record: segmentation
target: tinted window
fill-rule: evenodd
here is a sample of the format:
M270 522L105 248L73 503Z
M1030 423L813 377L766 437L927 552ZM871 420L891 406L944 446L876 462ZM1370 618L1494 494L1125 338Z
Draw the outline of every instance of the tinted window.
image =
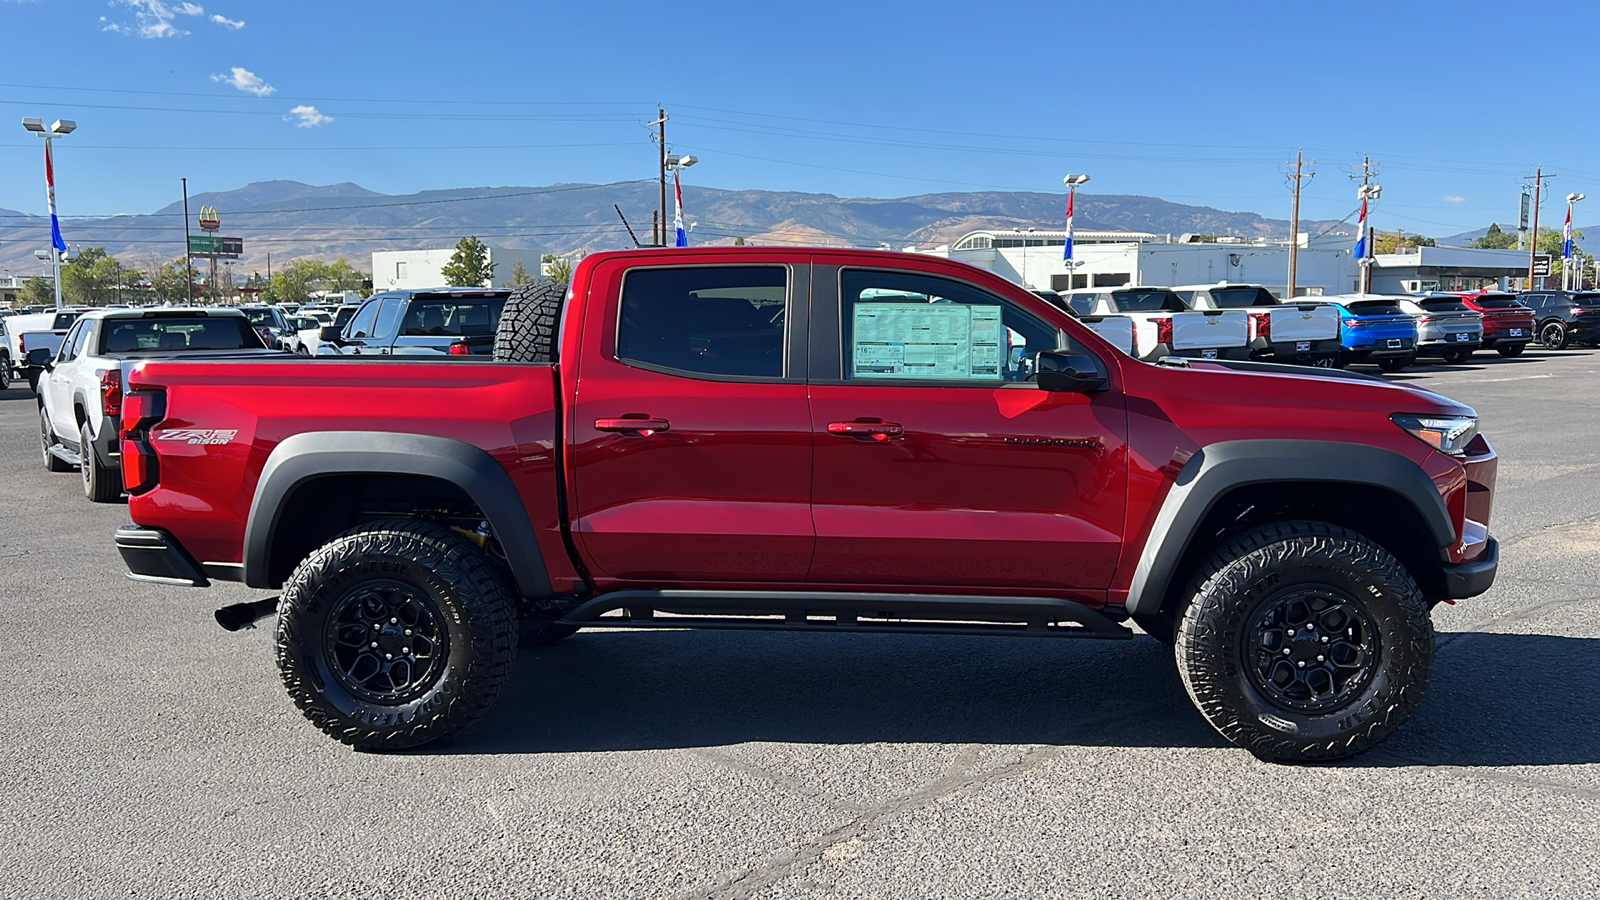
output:
M258 308L251 309L246 308L241 309L250 324L257 328L280 328L280 323L275 310Z
M353 317L359 307L353 306L342 306L338 308L334 316L332 324L336 327L343 328Z
M1418 305L1429 312L1471 312L1471 308L1462 300L1450 298L1430 298L1417 301Z
M1111 295L1118 310L1124 312L1170 311L1177 312L1185 311L1187 308L1176 294L1167 289L1129 289L1113 291Z
M1513 295L1482 295L1476 299L1477 305L1485 309L1514 309L1522 307Z
M1353 313L1358 316L1395 315L1408 315L1396 302L1387 300L1369 300L1365 301L1352 301L1347 304L1347 308Z
M206 317L184 316L105 320L98 345L102 354L119 354L169 351L259 349L264 346L246 318L233 316Z
M374 331L374 335L386 336L394 333L394 326L403 305L400 297L393 297L383 301L379 311Z
M402 336L445 336L454 337L494 335L506 298L502 296L440 297L414 296L407 308L400 332ZM386 307L379 319L380 325L374 331L375 336L388 334L382 327L383 318L392 312Z
M54 318L51 330L60 330L70 328L82 314L79 312L62 312L56 314Z
M1217 308L1236 309L1258 306L1273 306L1278 304L1269 291L1261 288L1231 287L1210 288L1208 290Z
M711 267L703 268L644 269L626 273L620 307L617 353L619 359L693 373L732 376L776 378L783 376L787 309L787 271L780 267Z
M1580 294L1574 295L1571 299L1574 304L1587 307L1600 306L1600 294L1594 294Z
M58 362L63 362L75 359L81 350L84 336L88 323L80 323L73 326L64 338L58 353Z
M1053 327L1001 298L961 281L910 273L844 269L841 274L842 323L846 377L853 379L906 379L963 382L1022 382L1032 375L1036 353L1057 348L1059 336Z
M370 337L374 325L380 300L372 299L362 306L359 311L350 321L348 329L348 336L352 338L361 338Z

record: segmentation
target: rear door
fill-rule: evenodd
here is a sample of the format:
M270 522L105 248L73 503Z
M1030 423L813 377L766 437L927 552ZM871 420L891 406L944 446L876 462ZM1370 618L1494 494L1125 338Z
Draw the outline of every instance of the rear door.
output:
M812 320L812 429L815 445L813 504L818 543L809 579L816 584L929 586L982 589L1106 589L1120 548L1126 487L1125 408L1118 390L1092 395L1041 392L1030 380L1035 354L1071 343L1062 330L1071 320L1043 303L950 276L899 269L862 266L858 259L820 256L814 257ZM1116 362L1102 360L1115 379Z
M584 307L576 389L568 420L568 473L573 532L596 578L638 583L804 583L815 542L810 510L812 452L804 354L809 271L804 254L793 254L786 263L720 264L715 254L674 254L685 265L641 265L638 257L613 259L595 266Z

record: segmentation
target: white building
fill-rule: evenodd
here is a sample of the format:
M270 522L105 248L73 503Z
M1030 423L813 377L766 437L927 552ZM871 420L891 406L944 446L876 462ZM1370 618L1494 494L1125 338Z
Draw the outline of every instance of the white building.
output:
M455 250L454 246L442 248L373 251L372 258L374 291L397 290L420 290L447 286L442 270L449 262ZM534 250L508 249L488 246L488 261L494 264L492 287L509 281L516 262L521 261L526 272L535 279L539 279L541 252Z

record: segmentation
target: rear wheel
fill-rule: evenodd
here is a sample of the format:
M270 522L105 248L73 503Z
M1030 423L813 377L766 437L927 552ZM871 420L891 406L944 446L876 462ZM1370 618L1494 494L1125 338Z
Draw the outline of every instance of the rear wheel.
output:
M453 734L473 722L489 708L508 676L517 642L513 595L501 571L481 550L448 528L418 520L398 519L371 523L337 537L313 553L291 576L282 595L276 638L277 663L291 698L304 714L328 735L361 750L393 750L416 746Z
M1398 372L1409 366L1415 361L1415 357L1408 356L1406 357L1389 357L1378 360L1378 365L1382 371L1391 373Z
M1570 335L1563 322L1553 321L1545 324L1539 332L1539 341L1546 350L1565 350L1570 342Z
M1419 704L1431 670L1435 642L1427 603L1409 572L1390 552L1359 534L1323 522L1289 521L1258 527L1226 543L1207 561L1178 632L1176 661L1187 692L1214 728L1236 744L1270 761L1307 762L1341 759L1361 752L1388 737Z
M506 299L496 333L493 348L493 357L496 361L515 362L554 363L556 359L556 327L567 286L563 284L541 283L518 288Z
M115 501L121 494L120 473L112 470L101 463L92 445L92 437L88 424L80 426L80 469L85 495L92 502L103 503Z
M43 465L48 472L62 472L69 471L71 466L50 451L57 443L52 432L50 421L46 410L41 405L40 412L40 433Z
M1501 357L1510 358L1518 356L1524 352L1526 344L1511 344L1509 345L1503 344L1496 346L1496 351Z

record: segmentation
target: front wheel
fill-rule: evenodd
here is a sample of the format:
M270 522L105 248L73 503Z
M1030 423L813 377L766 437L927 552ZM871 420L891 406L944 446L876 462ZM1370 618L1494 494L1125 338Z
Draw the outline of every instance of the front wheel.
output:
M1289 521L1261 526L1225 543L1206 563L1179 629L1175 660L1189 695L1213 727L1236 744L1269 761L1310 762L1334 760L1358 754L1388 737L1419 704L1427 683L1434 654L1434 637L1427 604L1410 573L1390 552L1359 534L1321 522Z
M291 698L307 717L327 734L360 750L394 750L420 745L456 733L488 710L508 676L517 645L513 595L499 568L474 545L448 528L418 520L396 519L370 523L337 537L313 553L292 574L281 597L276 638L276 661Z
M1558 321L1554 321L1544 324L1539 333L1539 341L1546 350L1565 350L1570 342L1570 335L1564 324Z
M1496 347L1496 351L1501 357L1508 358L1512 358L1521 355L1524 351L1526 344L1519 343L1507 345L1503 344Z

